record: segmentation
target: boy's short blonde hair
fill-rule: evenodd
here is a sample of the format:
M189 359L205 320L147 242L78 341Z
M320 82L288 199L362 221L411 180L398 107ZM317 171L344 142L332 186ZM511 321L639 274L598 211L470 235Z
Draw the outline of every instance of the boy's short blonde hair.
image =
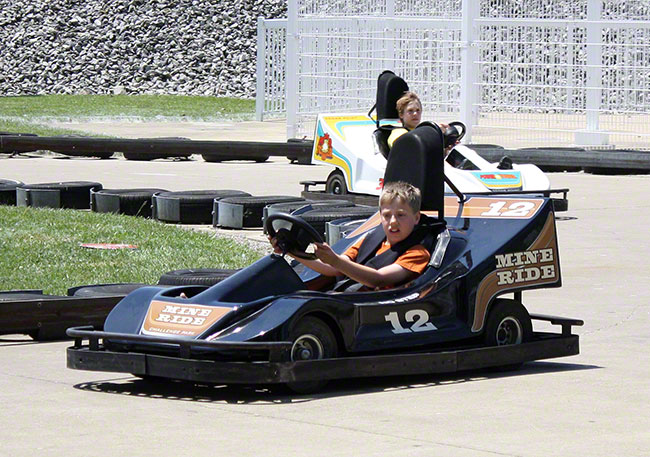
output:
M398 112L400 118L402 117L405 110L408 105L412 102L417 102L422 110L422 104L419 98L415 93L410 91L405 91L402 97L397 100L396 104L396 108Z
M421 193L418 188L408 183L401 181L396 181L385 184L379 199L379 207L389 204L398 199L405 203L416 213L420 211L421 203Z

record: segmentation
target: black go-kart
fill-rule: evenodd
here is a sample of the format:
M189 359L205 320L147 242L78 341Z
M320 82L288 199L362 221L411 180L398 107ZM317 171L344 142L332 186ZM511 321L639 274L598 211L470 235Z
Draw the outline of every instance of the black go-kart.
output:
M578 336L571 331L581 320L529 314L522 302L522 290L561 286L561 272L553 206L549 198L533 195L500 196L444 194L443 136L435 124L424 123L404 136L391 152L384 181L408 181L422 190L424 221L413 231L433 255L425 272L414 280L388 290L364 291L321 275L282 255L270 254L214 286L143 287L126 296L109 314L101 331L86 327L69 328L67 334L76 340L67 350L67 366L74 369L132 373L136 376L224 384L263 384L284 383L297 392L315 391L331 379L452 372L488 367L513 367L529 361L579 354ZM312 257L310 246L321 235L297 216L276 213L265 221L269 233L277 238L283 251L295 257ZM363 234L381 239L378 213L349 235L332 247L340 253ZM562 327L559 333L533 331L532 320L545 320Z

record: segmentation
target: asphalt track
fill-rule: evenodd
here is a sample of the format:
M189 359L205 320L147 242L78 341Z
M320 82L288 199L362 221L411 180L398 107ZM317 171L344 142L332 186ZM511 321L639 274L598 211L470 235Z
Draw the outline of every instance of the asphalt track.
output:
M569 187L569 212L559 214L558 229L564 287L524 293L524 301L531 312L582 318L586 326L575 329L582 339L580 356L528 364L520 371L500 373L483 371L441 376L397 377L334 382L319 395L293 396L263 388L146 383L129 376L65 369L65 349L70 342L37 343L20 334L0 338L0 456L166 456L177 455L298 456L527 456L641 456L650 454L650 297L649 176L599 176L582 173L549 174L554 188ZM290 165L286 159L276 158L266 163L206 163L200 160L139 162L116 160L32 158L0 159L0 177L32 183L71 180L96 180L108 187L162 187L174 190L236 188L260 195L297 194L300 180L325 178L327 170L316 166Z

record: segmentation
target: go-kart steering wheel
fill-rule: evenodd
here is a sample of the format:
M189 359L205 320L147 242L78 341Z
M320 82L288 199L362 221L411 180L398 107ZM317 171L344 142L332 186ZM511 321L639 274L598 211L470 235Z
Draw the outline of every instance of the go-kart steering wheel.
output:
M446 148L449 146L454 145L463 138L466 132L466 127L461 121L455 121L450 123L448 127L443 134L443 147ZM460 127L461 131L457 128Z
M320 233L309 224L301 218L284 213L276 213L267 217L265 223L265 229L271 238L276 238L278 246L284 254L288 253L295 257L307 260L313 260L317 258L315 254L306 252L307 247L314 242L323 243L323 239ZM276 230L273 224L274 221L283 221L282 227ZM291 225L289 228L286 227L287 223Z

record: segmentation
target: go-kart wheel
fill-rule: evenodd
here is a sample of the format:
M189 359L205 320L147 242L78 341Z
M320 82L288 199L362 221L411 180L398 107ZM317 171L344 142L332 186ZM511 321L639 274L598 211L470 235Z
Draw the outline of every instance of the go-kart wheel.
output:
M323 243L323 238L312 226L299 217L290 215L285 213L276 213L267 217L265 224L266 230L270 237L276 239L279 246L283 253L288 253L295 257L308 260L312 260L316 259L315 254L306 251L309 245L313 243ZM283 223L277 225L282 227L277 229L274 225L274 221L280 221Z
M293 328L290 332L289 336L293 344L291 351L291 361L315 360L336 357L338 351L336 338L328 325L318 318L308 316L301 319ZM326 380L321 381L311 381L288 383L287 385L292 391L305 394L319 390L327 384Z
M348 193L347 187L345 181L345 179L341 171L337 169L332 172L328 177L326 183L326 192L332 194L339 195L343 195Z
M530 317L527 311L522 304L514 300L502 299L497 299L492 306L487 322L485 336L485 343L489 346L499 346L525 343L531 339L532 335L532 325Z

